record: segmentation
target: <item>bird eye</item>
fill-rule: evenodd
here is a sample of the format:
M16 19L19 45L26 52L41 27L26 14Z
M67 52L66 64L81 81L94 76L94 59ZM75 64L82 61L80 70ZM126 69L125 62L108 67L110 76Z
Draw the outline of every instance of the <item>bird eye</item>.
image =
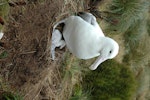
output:
M111 54L112 52L113 51L108 52Z

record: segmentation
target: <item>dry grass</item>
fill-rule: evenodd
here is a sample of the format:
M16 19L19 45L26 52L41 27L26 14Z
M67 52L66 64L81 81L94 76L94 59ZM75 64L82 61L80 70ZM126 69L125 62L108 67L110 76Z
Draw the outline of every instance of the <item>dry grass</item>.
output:
M75 81L78 76L73 77L63 78L63 72L67 73L67 71L63 71L62 66L62 59L64 58L64 54L65 50L59 51L61 50L56 50L56 60L52 61L50 57L51 34L52 26L57 22L65 17L74 14L79 11L84 11L85 9L83 5L88 2L83 0L82 1L78 0L44 0L42 1L36 0L32 2L28 0L26 5L12 7L10 12L9 21L6 27L5 32L6 30L5 36L2 40L6 46L2 48L7 51L9 55L7 58L1 60L2 62L0 65L1 72L0 72L2 76L6 81L10 83L10 88L17 91L21 93L25 100L39 100L43 99L54 100L67 100L71 96L73 87L77 81ZM73 62L74 58L70 56L71 61L67 66Z
M52 62L50 55L51 36L52 26L62 19L70 15L72 15L80 11L85 11L89 8L87 4L89 0L33 0L35 1L29 0L25 0L27 3L27 5L21 6L12 7L11 12L9 17L9 21L5 30L6 32L5 36L2 41L5 43L5 46L1 49L8 52L8 57L4 59L0 59L0 73L5 80L10 83L10 88L17 91L21 93L25 100L40 100L44 99L49 100L68 100L71 95L72 95L72 91L75 85L83 80L80 78L82 69L81 70L78 64L77 65L78 60L74 57L63 52L68 52L65 49L61 50L56 49L56 60ZM123 58L124 52L124 41L122 36L114 35L110 35L110 33L106 33L111 37L115 38L120 45L120 53L116 59L121 63ZM149 73L149 67L145 67L145 69L140 71L142 73L136 73L136 75L140 74L141 78L139 79L141 83L143 75L144 75L144 80L148 80L149 76L143 72ZM87 61L83 61L84 65L82 65L82 61L79 63L84 67L90 66L94 59ZM105 21L101 19L100 25L104 31L107 26ZM142 98L141 94L145 96L148 90L146 92L139 92L139 98ZM149 81L145 81L145 83L140 86L144 87L138 90L141 91L148 82ZM141 44L139 48L145 48L142 46L148 46L148 44L144 45ZM138 65L140 62L136 62L132 64ZM101 8L105 10L105 7L101 5ZM142 61L144 66L145 61L144 58ZM140 66L134 69L140 70ZM149 60L149 55L146 56ZM106 5L105 1L102 2ZM148 63L147 59L146 63ZM16 1L18 0L13 0Z

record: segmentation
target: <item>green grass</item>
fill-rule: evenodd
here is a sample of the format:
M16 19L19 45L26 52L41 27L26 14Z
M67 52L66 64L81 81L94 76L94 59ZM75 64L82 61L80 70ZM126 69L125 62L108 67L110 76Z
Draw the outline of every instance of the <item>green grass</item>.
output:
M79 59L78 59L73 56L68 52L66 52L64 58L63 57L61 68L62 68L61 71L61 75L62 79L60 85L61 83L61 87L64 87L61 90L61 91L58 97L63 100L67 100L72 97L70 96L74 94L74 92L75 86L79 85L82 80L82 75L84 70L85 72L86 68L80 66L79 63L80 62ZM70 100L74 100L73 98ZM76 96L76 93L75 94Z
M23 100L22 96L20 96L20 95L9 92L4 92L2 95L2 97L0 97L1 100Z
M82 81L78 81L74 86L72 90L72 95L69 100L132 100L135 93L136 88L137 84L134 75L128 66L118 63L114 60L110 60L103 63L99 66L97 70L93 71L90 71L82 72L82 76L79 76L83 78L83 80ZM85 61L78 61L80 62L75 62L81 64L81 66L86 66L85 62L84 64L83 62ZM80 63L82 62L82 64Z
M139 82L138 77L134 77L136 73L137 74L139 68L143 67L148 64L150 58L149 54L150 48L149 43L150 45L150 31L149 16L148 11L150 2L146 0L116 0L112 0L109 11L108 12L107 19L111 21L116 21L116 23L114 24L109 24L111 25L106 28L106 33L108 29L109 31L107 32L114 33L121 33L124 37L125 53L123 61L124 64L120 64L113 60L110 60L100 65L96 71L87 72L82 75L86 74L83 81L82 82L81 86L77 87L74 88L74 91L72 96L73 100L82 100L82 95L86 94L85 90L86 91L87 87L92 87L94 88L90 88L91 93L86 95L86 97L90 98L90 100L133 100L133 98L140 87L136 87L138 86L142 86L143 82L145 82L145 80L140 83L136 83ZM84 65L85 61L82 66L90 66L85 64ZM137 69L137 72L133 71ZM143 78L145 77L144 75Z
M113 20L118 22L117 23L112 25L110 25L109 30L114 31L112 30L117 30L114 32L123 33L132 28L133 30L136 25L140 24L139 21L139 20L143 20L145 17L147 13L149 6L149 1L145 0L131 0L133 1L127 0L112 0L112 2L110 6L110 11L108 11L112 13L109 13L108 18L109 19L113 21Z
M150 43L149 38L150 38L148 34L149 34L148 22L147 18L149 17L147 16L145 16L144 20L139 20L138 24L132 29L130 29L126 32L125 32L124 36L125 42L125 46L126 50L124 59L123 60L124 63L127 63L133 66L133 62L137 64L134 64L135 67L143 65L147 63L148 63L148 59L150 59L148 56L150 55L149 51L150 49L150 47L147 45Z
M109 61L103 63L99 66L97 70L93 71L92 71L85 76L84 80L84 84L83 84L86 90L87 85L91 85L94 89L92 92L92 99L90 100L132 100L132 96L134 95L136 86L136 82L133 74L128 67L122 64L120 64L113 60L109 60Z
M5 23L8 17L9 9L8 0L0 0L0 15L3 19ZM2 31L3 27L0 23L0 31L1 29Z
M93 71L87 70L90 64L86 62L88 61L79 60L74 57L73 57L68 53L65 58L63 63L64 69L63 67L64 71L63 77L64 81L64 84L65 82L64 89L66 84L68 87L71 83L72 86L70 88L71 90L69 100L132 100L135 93L136 88L137 84L134 75L130 69L129 66L122 64L118 63L114 60L109 60L103 63L99 66L97 70ZM83 70L85 67L86 71Z
M23 100L23 97L18 93L14 93L10 88L8 83L7 85L1 77L0 76L0 100Z
M90 100L91 99L90 95L92 90L91 88L87 88L86 91L84 91L81 84L76 85L74 87L72 97L68 100Z
M147 22L147 26L149 37L150 35L150 12L149 14L149 18Z
M0 59L3 59L8 57L8 52L7 51L3 51L0 55Z

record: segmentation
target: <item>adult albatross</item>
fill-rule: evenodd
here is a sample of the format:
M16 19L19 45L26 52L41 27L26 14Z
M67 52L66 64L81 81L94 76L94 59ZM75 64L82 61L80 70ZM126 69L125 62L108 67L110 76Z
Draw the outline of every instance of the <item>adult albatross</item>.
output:
M94 16L90 13L82 13L78 15L80 16L71 16L59 22L53 27L52 39L51 52L52 58L54 61L55 55L55 48L58 47L62 48L66 45L70 52L78 58L83 59L90 59L99 56L95 62L89 67L91 70L95 70L98 66L100 64L105 61L105 60L114 58L118 53L119 49L119 46L117 42L110 38L105 36L102 31L97 22L95 16ZM64 23L65 24L63 30L62 35L59 30L56 29L57 26L62 23ZM64 39L63 41L62 36L63 34Z

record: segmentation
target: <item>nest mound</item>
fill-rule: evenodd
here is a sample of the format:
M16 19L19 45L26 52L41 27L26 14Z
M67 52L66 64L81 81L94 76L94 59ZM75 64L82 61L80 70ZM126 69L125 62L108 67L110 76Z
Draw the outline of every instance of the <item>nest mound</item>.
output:
M50 55L51 33L52 26L58 21L74 13L79 11L83 11L84 7L83 5L86 1L82 1L82 3L79 1L65 0L67 1L61 0L50 0L40 1L36 0L32 1L30 0L26 3L21 3L21 5L18 4L20 3L15 3L18 5L13 5L10 10L9 20L7 23L5 30L5 37L1 40L4 44L2 50L3 51L4 51L9 55L5 58L0 60L0 68L1 72L0 73L4 79L4 81L8 82L12 90L18 91L18 92L22 94L25 100L39 100L43 99L54 100L59 100L60 86L61 79L60 72L60 67L63 51L56 50L58 51L56 55L57 59L54 61L51 60ZM65 100L66 100L64 96L64 99L62 97L61 100Z

